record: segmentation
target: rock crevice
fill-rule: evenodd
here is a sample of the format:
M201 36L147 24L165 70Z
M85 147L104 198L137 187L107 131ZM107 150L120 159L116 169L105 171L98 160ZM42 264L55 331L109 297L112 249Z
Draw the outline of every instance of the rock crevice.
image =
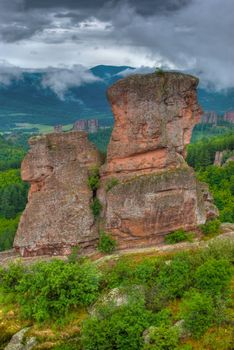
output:
M197 102L196 90L199 80L193 76L177 73L136 75L120 80L108 89L108 98L111 104L115 123L108 148L106 163L100 167L100 187L95 194L103 205L101 227L98 227L90 207L94 195L88 184L88 180L90 169L101 166L100 157L97 150L88 140L85 132L56 133L32 138L30 142L30 150L22 164L22 178L31 184L28 204L21 219L14 244L15 249L24 256L48 254L69 255L72 246L78 245L86 251L92 251L96 249L99 228L111 233L117 241L119 248L130 248L153 245L162 241L165 234L182 227L187 230L193 229L208 219L217 216L217 210L214 206L207 187L197 181L194 172L185 162L186 147L190 140L193 126L199 122L202 111ZM106 186L112 179L114 186Z

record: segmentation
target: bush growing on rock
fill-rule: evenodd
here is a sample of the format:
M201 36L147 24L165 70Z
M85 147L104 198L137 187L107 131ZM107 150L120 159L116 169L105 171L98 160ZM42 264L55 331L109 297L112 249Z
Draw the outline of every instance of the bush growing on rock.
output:
M88 178L88 183L89 187L92 191L96 191L99 187L100 186L100 182L99 169L95 167L94 168L90 170L90 174Z
M107 253L108 254L113 252L116 247L116 241L108 234L103 231L100 231L100 236L98 246L99 251L103 253Z
M107 192L109 191L119 183L119 180L115 178L112 178L108 180L106 184L105 188Z
M97 219L100 215L102 208L102 206L98 198L94 198L92 203L91 203L90 207L92 211L94 218Z
M201 225L200 226L201 229L204 234L219 234L220 232L220 226L221 224L219 220L218 219L214 219L214 220L207 221L205 224Z
M180 229L178 230L168 234L165 238L165 242L169 244L173 244L178 243L184 241L189 241L191 242L194 235L194 233L192 232L187 232L182 229Z

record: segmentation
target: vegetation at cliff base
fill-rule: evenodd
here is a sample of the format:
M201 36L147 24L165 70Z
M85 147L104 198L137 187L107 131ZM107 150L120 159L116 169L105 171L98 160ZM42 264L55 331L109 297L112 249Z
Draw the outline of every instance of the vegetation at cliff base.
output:
M233 271L234 255L234 246L231 240L218 240L205 248L189 252L147 257L135 255L122 257L115 261L108 261L98 265L85 259L69 262L54 260L50 262L41 262L31 265L12 264L7 268L0 268L0 310L7 304L7 311L11 306L15 311L15 316L29 321L32 327L30 334L38 335L38 321L41 330L51 328L49 338L39 338L39 349L46 339L57 339L49 349L86 350L121 349L128 350L202 350L231 350L233 342L231 327L233 311L233 303L231 299L234 277ZM73 330L67 334L62 330L67 327ZM72 327L77 317L78 327ZM59 327L53 334L54 326Z

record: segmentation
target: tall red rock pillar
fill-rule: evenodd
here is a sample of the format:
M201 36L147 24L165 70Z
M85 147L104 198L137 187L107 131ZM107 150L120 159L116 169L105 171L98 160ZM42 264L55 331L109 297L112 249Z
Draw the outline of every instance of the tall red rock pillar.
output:
M149 245L160 242L165 234L178 228L193 229L198 225L205 222L208 214L212 216L215 211L211 203L206 200L192 170L185 162L186 146L190 141L192 130L195 124L199 122L202 111L197 101L196 89L198 84L198 79L192 76L179 73L155 73L144 75L133 75L117 82L108 91L108 98L112 106L115 122L107 154L107 160L101 171L102 181L102 189L98 192L104 208L105 229L113 234L122 248Z

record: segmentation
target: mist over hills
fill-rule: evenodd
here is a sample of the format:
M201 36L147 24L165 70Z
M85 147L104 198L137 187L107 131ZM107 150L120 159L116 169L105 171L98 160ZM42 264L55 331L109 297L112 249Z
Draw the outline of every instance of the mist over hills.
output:
M0 84L0 130L4 131L11 130L20 125L25 124L43 124L50 125L61 124L65 125L70 124L79 119L85 119L96 118L100 120L101 125L112 125L112 114L106 98L106 88L122 77L121 72L132 69L131 67L123 66L108 66L100 65L89 69L90 76L88 82L82 82L77 85L70 86L66 89L62 85L56 86L56 71L52 71L53 75L45 84L45 72L41 71L36 72L28 71L23 72L20 79L12 80L10 84L6 85ZM224 92L216 92L199 87L198 93L200 103L205 111L213 110L220 114L234 109L234 88ZM63 89L61 94L57 93L59 92ZM64 77L60 76L60 80Z

